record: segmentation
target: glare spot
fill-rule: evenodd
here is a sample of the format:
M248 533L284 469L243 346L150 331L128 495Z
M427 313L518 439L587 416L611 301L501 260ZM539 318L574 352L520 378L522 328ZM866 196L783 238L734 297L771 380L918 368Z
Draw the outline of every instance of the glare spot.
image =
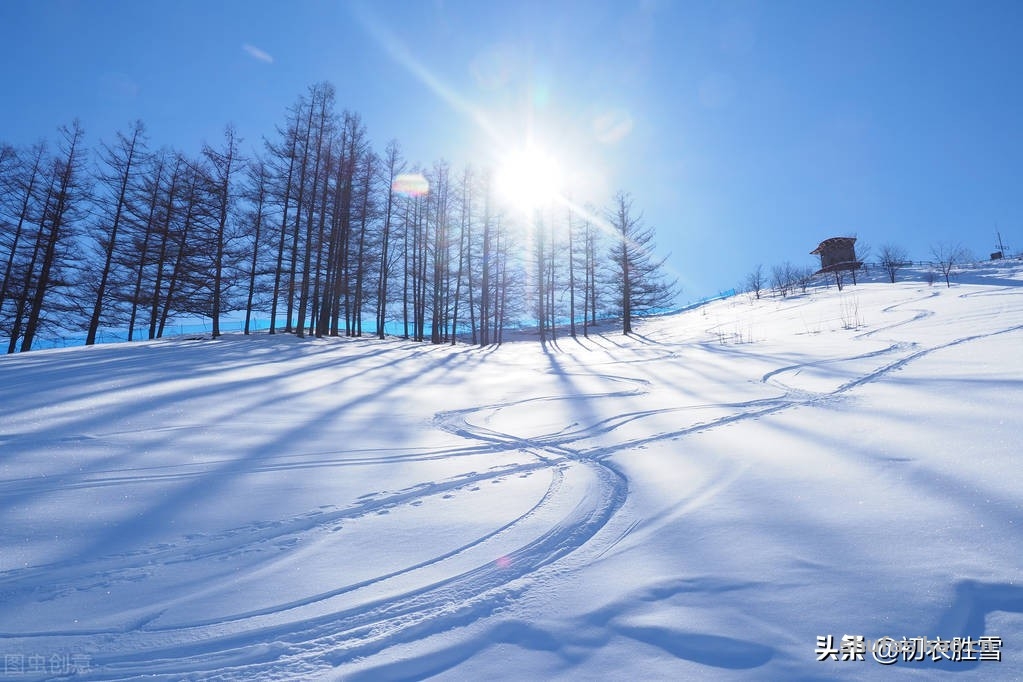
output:
M550 88L546 83L540 82L534 84L532 92L532 102L534 107L538 109L544 109L549 105L550 99Z
M515 207L528 211L536 208L553 199L561 190L562 176L560 166L553 156L530 144L507 155L500 163L495 175L495 186L502 197Z
M426 196L429 192L429 181L420 173L404 173L396 176L392 184L392 190L397 193L409 196Z
M600 142L607 144L613 144L623 139L631 133L634 124L631 116L626 110L616 109L600 114L593 122L593 130L596 137Z
M470 71L479 86L487 90L495 90L509 84L515 71L516 53L510 46L498 45L490 48L476 56L470 64Z

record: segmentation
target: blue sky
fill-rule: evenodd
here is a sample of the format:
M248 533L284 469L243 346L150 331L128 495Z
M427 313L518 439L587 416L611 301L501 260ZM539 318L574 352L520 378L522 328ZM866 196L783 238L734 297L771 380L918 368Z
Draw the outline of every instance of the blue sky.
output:
M732 287L758 263L814 264L809 253L823 237L854 234L865 244L899 243L921 260L935 241L959 241L980 256L992 250L996 228L1013 248L1023 248L1023 2L622 2L343 2L6 0L0 4L0 140L18 145L56 136L56 128L78 116L91 143L108 140L138 117L146 123L152 146L169 145L193 154L232 121L252 151L284 121L285 110L310 84L327 79L336 85L339 106L360 113L378 150L395 137L413 163L493 164L500 146L515 147L530 138L559 162L574 200L604 204L618 188L631 192L683 286L683 302Z

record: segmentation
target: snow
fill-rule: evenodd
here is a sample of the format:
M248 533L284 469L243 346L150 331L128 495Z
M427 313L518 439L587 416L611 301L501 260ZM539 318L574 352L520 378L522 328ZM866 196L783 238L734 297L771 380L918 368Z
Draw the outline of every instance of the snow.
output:
M646 679L926 679L954 673L982 679L1023 677L1023 534L1023 472L1019 444L1023 429L1023 265L1007 262L969 267L952 287L925 284L919 271L898 284L875 282L753 301L741 295L680 314L643 320L629 339L609 331L588 339L505 343L501 348L435 347L410 342L236 335L50 350L0 358L0 643L5 679L165 680ZM1002 661L921 662L817 661L817 637L1002 637Z

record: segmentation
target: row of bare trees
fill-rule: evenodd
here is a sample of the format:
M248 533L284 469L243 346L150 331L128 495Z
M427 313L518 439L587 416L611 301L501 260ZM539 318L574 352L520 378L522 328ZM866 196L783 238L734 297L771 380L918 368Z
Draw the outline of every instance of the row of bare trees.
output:
M397 333L418 341L500 343L507 328L524 322L537 325L541 341L556 337L558 328L587 334L599 317L620 316L628 333L633 315L668 305L674 290L652 255L653 236L624 193L604 212L556 204L527 216L496 204L490 174L467 168L456 173L443 161L426 168L409 165L395 141L381 155L373 150L359 114L337 110L334 87L324 82L313 86L286 112L285 121L256 153L243 157L235 130L229 125L219 145L205 145L195 159L168 148L152 149L141 121L89 154L78 123L63 129L56 150L42 143L25 150L0 144L0 335L8 339L8 351L29 350L41 331L84 331L87 344L95 343L102 329L127 328L128 339L162 337L170 319L210 317L214 336L219 336L223 315L243 313L246 334L259 316L270 317L270 333L325 336Z
M230 308L224 299L234 282L227 274L230 240L234 238L232 181L240 166L233 130L228 129L223 149L204 148L201 158L192 161L170 150L148 151L143 124L135 123L127 134L119 133L114 144L102 144L92 167L78 122L61 129L59 147L51 153L43 142L23 151L4 146L0 178L0 252L3 256L3 282L0 291L0 334L8 339L8 352L30 350L41 329L82 329L88 345L95 342L101 326L127 326L129 340L143 327L151 339L161 335L170 318L180 315L210 315L217 326L219 313Z
M798 288L803 294L813 282L816 275L815 268L808 266L795 266L787 262L781 265L772 267L769 276L762 264L758 264L746 277L740 288L758 300L768 287L783 298ZM952 274L962 265L972 259L970 252L960 244L951 244L943 242L931 246L930 268L924 276L932 284L939 272L950 288ZM906 249L894 243L885 243L879 249L876 265L881 268L890 283L895 283L900 272L912 265ZM841 291L844 276L841 270L831 274ZM852 281L856 284L856 269L848 271ZM871 252L869 248L860 249L864 257Z

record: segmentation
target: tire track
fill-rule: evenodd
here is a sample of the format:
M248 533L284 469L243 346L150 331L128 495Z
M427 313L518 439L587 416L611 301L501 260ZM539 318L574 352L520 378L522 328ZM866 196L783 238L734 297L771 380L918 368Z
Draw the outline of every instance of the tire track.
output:
M473 425L466 416L526 402L540 402L554 398L539 398L436 414L434 425L474 442L449 453L520 450L532 455L534 462L415 487L340 510L303 515L284 522L237 529L212 538L196 538L198 545L163 546L127 555L105 557L90 570L98 579L109 581L137 566L164 566L238 552L293 537L302 537L317 529L491 479L546 470L553 474L546 493L530 510L489 533L428 560L363 581L301 599L209 620L162 626L158 622L165 604L149 605L149 614L117 628L0 634L5 639L63 638L71 649L84 646L97 635L107 639L107 652L92 657L93 670L81 679L127 679L140 674L179 676L185 673L200 677L216 672L221 679L248 678L286 669L299 669L325 657L333 666L433 632L443 631L486 616L523 588L521 580L577 550L604 526L624 502L629 484L613 467L581 459L570 449L559 446L557 434L528 439ZM540 520L548 529L500 557L491 557L472 568L387 597L340 609L329 609L331 601L372 588L379 589L479 551L528 522ZM67 562L46 567L47 583L81 584L82 566ZM0 577L0 584L16 585L24 595L26 574L16 571ZM567 478L585 493L561 505ZM639 389L589 396L611 398L636 394ZM327 611L320 615L303 615L311 609ZM285 643L285 648L265 646L267 642ZM203 591L215 591L222 586L216 582ZM443 458L439 451L429 456Z

